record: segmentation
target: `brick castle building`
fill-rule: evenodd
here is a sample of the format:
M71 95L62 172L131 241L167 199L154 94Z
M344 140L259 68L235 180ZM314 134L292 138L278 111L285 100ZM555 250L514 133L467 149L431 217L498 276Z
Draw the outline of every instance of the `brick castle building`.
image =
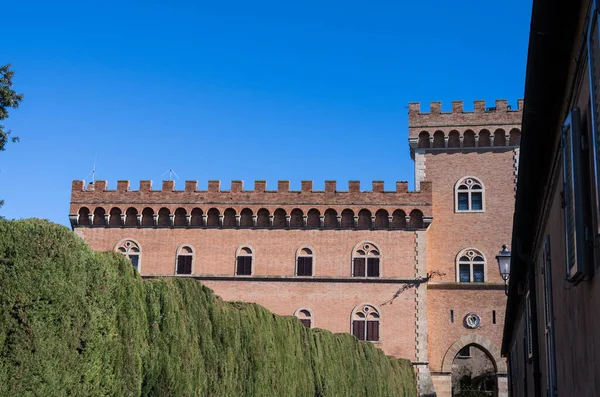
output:
M221 188L220 181L209 181L207 191L197 190L197 181L186 181L184 190L175 190L174 181L163 181L161 190L154 190L151 181L141 181L138 190L131 190L129 181L118 181L116 190L108 190L106 180L85 185L85 181L73 181L69 219L75 231L95 250L114 250L127 255L142 276L193 277L213 289L224 299L256 302L278 314L297 316L304 325L352 334L377 345L388 354L413 360L417 372L421 395L451 396L453 379L459 367L480 355L492 365L496 381L490 387L494 395L506 396L506 364L500 353L505 301L504 284L497 270L495 258L503 243L510 242L519 147L522 100L514 110L502 99L486 109L484 101L475 101L474 112L465 112L461 101L452 102L452 112L441 112L441 103L432 101L429 113L422 113L418 102L409 105L409 141L411 155L415 162L415 192L409 192L407 182L397 182L394 190L385 190L384 182L373 182L369 191L363 191L359 181L350 181L345 191L334 181L326 181L324 191L313 191L312 181L302 181L301 191L290 191L288 181L279 181L276 190L268 190L265 181L256 181L250 190L240 181L233 181L228 191Z

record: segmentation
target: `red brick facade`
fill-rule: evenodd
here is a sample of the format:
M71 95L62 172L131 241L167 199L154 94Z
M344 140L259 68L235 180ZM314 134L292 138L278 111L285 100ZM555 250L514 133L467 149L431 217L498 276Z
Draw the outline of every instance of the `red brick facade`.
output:
M151 181L142 181L138 190L131 190L128 181L119 181L116 190L107 190L105 180L85 186L83 181L73 181L70 217L74 230L96 250L115 250L121 241L130 240L140 249L138 269L143 276L169 276L196 277L225 299L257 302L280 315L309 314L313 326L339 332L352 332L352 320L378 321L377 343L387 354L412 359L418 369L422 395L431 391L430 370L439 396L447 396L445 359L465 336L476 336L491 357L496 357L495 347L500 345L505 300L502 281L498 274L494 257L510 236L518 151L521 109L509 110L505 101L498 101L492 110L478 101L475 112L463 112L462 102L453 102L453 113L442 113L439 103L432 103L430 113L421 113L418 104L410 104L409 140L415 164L417 192L408 192L407 182L398 182L393 191L386 191L382 182L373 182L370 191L361 191L360 182L350 181L346 191L339 191L335 181L326 181L325 191L312 191L312 181L303 181L301 191L289 191L289 181L279 181L277 190L269 191L264 181L256 181L253 190L245 190L242 181L233 181L230 190L222 190L219 181L209 181L208 191L198 191L196 181L186 181L184 190L174 190L174 181L164 181L161 190L152 190ZM485 258L484 270L473 264L470 276L474 282L459 283L457 255L466 248ZM468 201L471 211L457 210L466 202L457 203L456 183L464 177L483 185L482 190L474 190ZM371 277L356 276L356 259L364 254L365 261L375 255L379 271ZM177 275L177 253L185 245L193 254L191 275ZM303 248L312 254L312 276L297 276L297 256ZM237 257L243 247L252 254L251 276L236 274ZM474 312L482 318L479 328L469 329L463 325L464 315ZM426 284L420 282L431 270L446 273ZM450 309L454 314L454 322L450 322ZM370 311L362 311L365 303ZM495 311L496 324L491 323Z

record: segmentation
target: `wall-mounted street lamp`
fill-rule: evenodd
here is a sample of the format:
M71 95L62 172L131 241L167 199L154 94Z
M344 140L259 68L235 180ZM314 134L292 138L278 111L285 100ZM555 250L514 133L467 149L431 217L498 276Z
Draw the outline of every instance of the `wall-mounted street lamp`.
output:
M505 283L505 294L508 295L508 286L510 273L511 253L508 249L507 245L505 243L501 250L496 257L498 264L500 274Z

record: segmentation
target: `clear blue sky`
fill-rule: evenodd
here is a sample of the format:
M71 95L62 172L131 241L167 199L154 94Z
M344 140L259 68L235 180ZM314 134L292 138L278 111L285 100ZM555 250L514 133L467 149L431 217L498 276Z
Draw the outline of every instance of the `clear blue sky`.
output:
M102 1L6 1L2 7L4 37L0 48L0 64L13 63L16 89L26 95L23 103L4 123L22 139L0 154L0 197L7 201L0 214L9 218L40 217L67 225L71 180L85 178L96 160L96 179L108 179L110 188L115 188L117 179L130 179L135 189L140 179L152 179L157 187L170 167L177 172L176 188L183 188L185 179L198 179L200 188L206 188L208 179L220 179L227 189L231 180L242 179L250 189L255 179L265 179L274 190L278 179L291 180L291 188L298 189L302 179L314 179L316 188L322 188L325 180L338 179L338 189L345 191L347 180L361 179L365 191L373 180L384 180L390 190L396 180L413 180L413 166L407 143L407 103L418 102L443 101L443 110L450 111L450 100L462 99L470 110L474 99L507 99L514 106L523 93L531 7L531 1L378 1L248 1L214 2L194 1Z

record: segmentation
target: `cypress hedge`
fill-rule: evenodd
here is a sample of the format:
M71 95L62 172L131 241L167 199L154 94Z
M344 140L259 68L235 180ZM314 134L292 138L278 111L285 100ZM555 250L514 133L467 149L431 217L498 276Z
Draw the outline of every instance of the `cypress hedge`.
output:
M0 221L0 396L320 396L416 396L415 373L409 361L386 356L371 344L360 342L350 335L305 328L295 318L278 316L254 303L224 302L209 289L193 279L169 278L142 280L126 259L115 253L93 251L67 228L43 220L29 219L14 221Z

